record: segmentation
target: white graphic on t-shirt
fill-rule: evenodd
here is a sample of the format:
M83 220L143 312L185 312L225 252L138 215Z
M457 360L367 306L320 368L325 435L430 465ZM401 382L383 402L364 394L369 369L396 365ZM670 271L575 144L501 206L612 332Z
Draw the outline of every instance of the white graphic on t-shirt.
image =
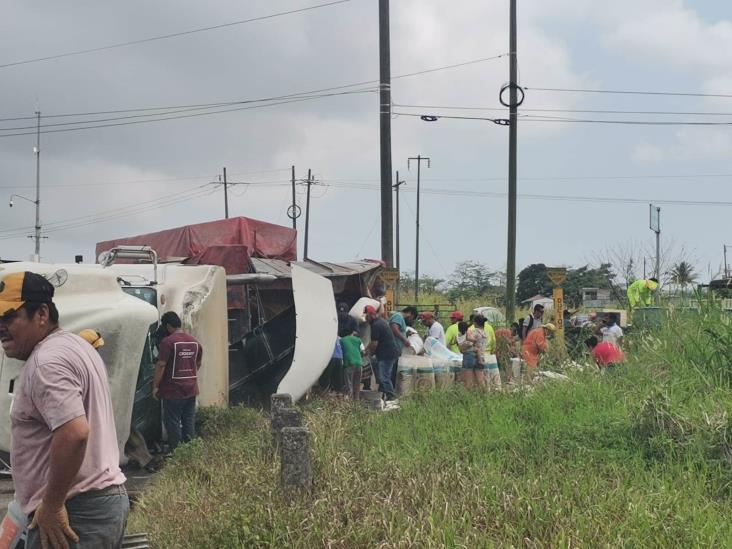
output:
M174 354L172 374L172 379L193 379L197 377L196 361L198 354L198 343L194 342L175 342L173 350Z

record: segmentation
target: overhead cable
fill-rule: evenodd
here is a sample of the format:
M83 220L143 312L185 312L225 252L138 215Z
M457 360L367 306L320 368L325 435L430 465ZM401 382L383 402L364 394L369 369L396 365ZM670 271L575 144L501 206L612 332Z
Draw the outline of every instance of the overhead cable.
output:
M281 12L274 13L262 16L240 20L178 32L135 40L63 53L0 64L0 69L21 65L46 61L108 50L121 48L146 43L170 39L192 34L206 32L274 18L314 10L348 2L352 0L334 0L329 2Z

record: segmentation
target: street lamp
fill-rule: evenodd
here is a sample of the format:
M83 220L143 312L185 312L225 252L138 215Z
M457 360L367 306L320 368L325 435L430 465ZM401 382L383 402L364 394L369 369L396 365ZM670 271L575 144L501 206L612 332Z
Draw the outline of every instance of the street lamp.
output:
M9 207L13 207L15 198L22 199L35 205L36 215L35 235L29 237L35 239L35 256L34 258L36 262L40 261L40 250L41 228L39 221L39 213L40 201L39 199L33 200L25 196L17 194L12 194L9 199Z

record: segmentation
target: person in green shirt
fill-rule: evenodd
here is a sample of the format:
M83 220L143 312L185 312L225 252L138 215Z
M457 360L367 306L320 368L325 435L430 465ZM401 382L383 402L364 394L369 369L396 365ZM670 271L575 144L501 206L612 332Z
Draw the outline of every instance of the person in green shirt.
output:
M359 400L360 396L363 356L365 349L361 340L358 336L356 332L341 338L341 345L343 353L343 361L345 382L344 385L344 393L355 400Z
M649 307L653 305L653 295L658 288L659 284L658 280L654 277L649 279L641 279L634 282L628 286L627 293L630 310L640 307Z
M464 314L460 311L453 311L449 316L451 324L445 331L446 346L452 351L458 354L461 354L457 339L459 334L459 329L458 324L464 320Z

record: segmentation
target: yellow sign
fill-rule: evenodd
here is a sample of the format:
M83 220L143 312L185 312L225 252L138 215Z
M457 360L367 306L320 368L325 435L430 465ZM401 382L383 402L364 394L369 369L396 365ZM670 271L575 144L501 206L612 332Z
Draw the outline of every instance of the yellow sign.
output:
M563 340L564 336L564 321L563 317L564 307L564 302L563 289L558 287L553 289L554 320L556 329L556 335L557 339Z
M384 295L386 300L386 311L389 312L393 311L396 303L395 299L397 287L399 279L399 270L394 268L385 268L381 271L380 276L384 284L385 291Z
M546 272L548 277L556 286L560 286L566 279L567 269L565 268L548 268Z

